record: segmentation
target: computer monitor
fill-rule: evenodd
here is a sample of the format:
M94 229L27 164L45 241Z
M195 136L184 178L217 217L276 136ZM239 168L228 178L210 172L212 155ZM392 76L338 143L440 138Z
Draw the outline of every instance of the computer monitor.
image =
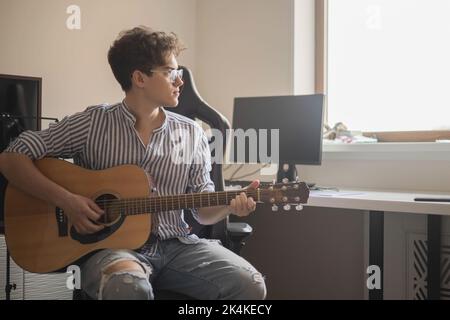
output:
M39 118L41 115L41 78L0 74L0 153L8 145L10 141L14 139L19 132L24 130L39 130L41 122Z
M41 126L41 96L42 78L0 74L0 153L8 146L8 144L12 141L24 130L40 130ZM0 233L3 233L3 220L4 194L7 183L5 178L0 173Z
M284 178L291 180L296 178L295 164L310 165L320 165L322 158L322 142L324 98L324 94L315 94L311 95L274 96L260 97L237 97L234 101L233 124L234 133L241 128L244 132L250 129L256 132L257 142L251 140L252 134L247 134L245 142L245 158L238 151L239 138L234 134L231 145L231 161L249 163L254 162L261 163L266 162L277 163L279 167L277 178L280 182ZM271 141L275 135L273 129L278 129L279 141ZM264 153L270 153L270 149L278 151L278 155L265 156ZM257 150L257 157L251 157L250 150ZM278 148L271 145L278 142Z

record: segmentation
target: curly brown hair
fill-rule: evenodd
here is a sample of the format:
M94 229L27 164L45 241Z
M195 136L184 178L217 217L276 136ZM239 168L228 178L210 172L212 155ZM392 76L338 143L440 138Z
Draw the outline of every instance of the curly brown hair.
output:
M108 54L108 61L115 77L125 92L129 91L132 87L131 76L134 71L138 70L148 75L152 73L148 70L166 64L167 55L173 53L176 57L185 48L175 33L167 33L159 31L155 31L147 27L140 26L129 30L122 31L109 49Z

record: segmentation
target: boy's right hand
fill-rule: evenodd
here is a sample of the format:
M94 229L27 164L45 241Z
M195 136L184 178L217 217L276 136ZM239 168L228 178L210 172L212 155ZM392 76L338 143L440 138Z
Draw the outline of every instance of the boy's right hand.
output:
M71 223L75 228L78 233L83 234L88 234L97 232L103 229L104 227L93 222L97 221L105 212L92 200L86 197L76 194L72 194L65 202L65 204L62 208Z

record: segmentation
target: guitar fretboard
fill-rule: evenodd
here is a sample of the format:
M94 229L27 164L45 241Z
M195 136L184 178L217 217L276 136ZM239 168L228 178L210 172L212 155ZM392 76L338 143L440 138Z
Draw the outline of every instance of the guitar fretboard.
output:
M103 203L102 207L106 210L120 213L126 215L133 215L147 213L153 213L165 211L216 206L229 205L232 199L243 192L246 193L247 197L251 197L256 201L261 201L260 189L253 189L251 190L239 190L216 192L192 193L170 196L160 196L145 198L134 198L118 200L110 200Z

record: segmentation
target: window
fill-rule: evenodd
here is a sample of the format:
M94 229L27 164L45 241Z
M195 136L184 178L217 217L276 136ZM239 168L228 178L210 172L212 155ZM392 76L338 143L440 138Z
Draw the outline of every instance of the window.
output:
M338 122L342 122L351 130L359 130L365 132L377 132L378 139L386 141L432 141L450 138L450 19L450 0L328 0L322 14L316 12L316 17L327 26L319 37L327 45L319 46L326 54L323 60L316 69L316 77L322 63L327 71L324 78L328 97L328 124L332 126ZM378 132L390 132L383 135Z

